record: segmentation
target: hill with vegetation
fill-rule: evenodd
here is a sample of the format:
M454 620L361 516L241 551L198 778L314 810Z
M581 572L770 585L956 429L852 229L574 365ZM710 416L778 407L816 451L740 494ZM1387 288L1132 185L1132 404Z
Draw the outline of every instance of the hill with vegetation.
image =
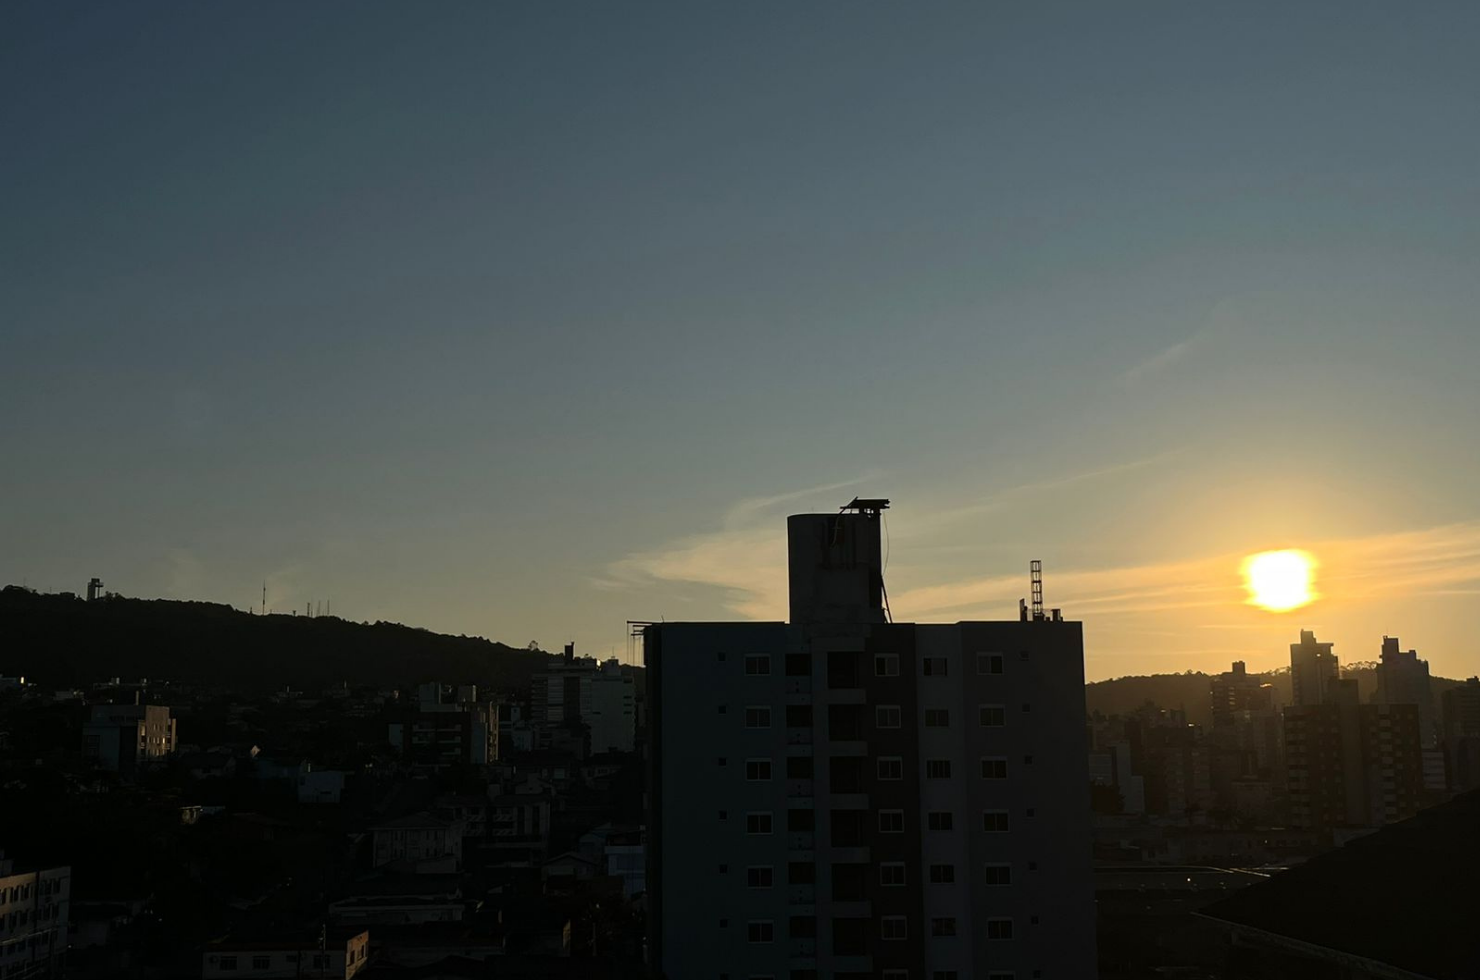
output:
M358 623L330 616L255 615L216 603L107 597L87 602L71 594L42 594L15 585L0 590L0 675L21 675L48 688L83 686L109 678L162 678L177 682L231 685L257 691L281 690L286 684L307 691L346 681L352 686L401 686L434 680L450 683L473 683L497 690L528 687L531 675L549 665L550 655L539 650L518 648L476 637L446 635L393 623Z

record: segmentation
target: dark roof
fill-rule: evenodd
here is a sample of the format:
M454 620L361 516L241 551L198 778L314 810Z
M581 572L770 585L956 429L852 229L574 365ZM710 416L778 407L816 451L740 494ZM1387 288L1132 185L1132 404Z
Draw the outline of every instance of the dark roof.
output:
M451 823L435 817L428 813L423 812L401 817L377 824L371 829L378 830L411 829L446 829L452 827Z
M1475 980L1480 977L1480 931L1475 930L1475 887L1480 878L1480 791L1475 791L1358 839L1203 909L1202 915L1303 944L1339 952L1438 980Z

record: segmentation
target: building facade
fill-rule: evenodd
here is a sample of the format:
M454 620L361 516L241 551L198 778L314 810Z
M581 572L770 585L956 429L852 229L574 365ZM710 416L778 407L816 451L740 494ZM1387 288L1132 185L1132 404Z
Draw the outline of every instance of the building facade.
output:
M164 762L176 749L176 719L172 718L168 707L155 705L94 705L83 731L83 755L85 760L101 769L128 775L143 767Z
M1053 615L1015 621L920 625L888 622L883 602L878 501L865 501L840 514L789 518L791 623L680 623L649 626L644 633L649 733L649 949L655 976L669 977L984 978L1094 975L1095 947L1081 626Z
M68 944L68 928L70 901L70 868L64 867L25 873L15 873L13 863L0 852L0 977L50 978L62 976Z

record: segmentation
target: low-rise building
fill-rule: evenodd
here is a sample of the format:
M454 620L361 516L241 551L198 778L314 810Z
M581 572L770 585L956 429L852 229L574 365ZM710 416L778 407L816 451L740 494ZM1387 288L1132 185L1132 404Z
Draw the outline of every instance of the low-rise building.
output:
M422 874L445 874L460 872L462 859L462 828L460 824L435 817L427 813L417 813L386 822L373 828L373 867L385 867Z
M209 944L203 952L201 977L205 980L235 980L242 978L269 980L273 978L334 978L344 980L354 977L367 965L369 957L369 931L363 930L321 936L317 938L268 938L252 940L227 939Z

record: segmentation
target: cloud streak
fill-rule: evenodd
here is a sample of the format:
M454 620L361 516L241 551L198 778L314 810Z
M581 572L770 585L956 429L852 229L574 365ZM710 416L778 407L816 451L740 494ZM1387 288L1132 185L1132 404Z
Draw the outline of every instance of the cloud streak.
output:
M1117 385L1127 388L1133 388L1170 368L1182 360L1196 347L1201 343L1206 334L1206 330L1198 332L1159 351L1147 359L1133 366L1120 374L1116 380Z

